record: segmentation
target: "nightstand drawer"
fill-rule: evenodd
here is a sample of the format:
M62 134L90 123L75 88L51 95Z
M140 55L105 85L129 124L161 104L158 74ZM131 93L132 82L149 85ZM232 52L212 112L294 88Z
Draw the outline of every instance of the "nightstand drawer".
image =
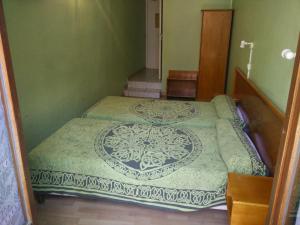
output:
M234 202L233 204L232 202L232 207L230 219L230 225L264 225L269 207L267 206L269 205L254 205L243 203Z
M228 183L226 197L228 212L229 225L264 225L269 207L269 201L272 187L272 183L273 179L269 177L251 176L242 175L231 173L228 176Z

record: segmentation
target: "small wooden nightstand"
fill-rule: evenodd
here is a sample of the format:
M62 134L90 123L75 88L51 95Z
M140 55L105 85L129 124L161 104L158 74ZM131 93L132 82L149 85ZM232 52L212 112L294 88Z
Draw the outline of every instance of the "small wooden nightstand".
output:
M198 72L196 71L179 71L171 70L170 69L169 74L167 81L167 98L189 98L194 99L196 98L196 94L197 82Z
M233 173L229 173L228 178L228 182L226 198L228 210L229 222L230 225L264 225L269 207L269 202L272 186L273 178L269 177L251 176L242 175Z

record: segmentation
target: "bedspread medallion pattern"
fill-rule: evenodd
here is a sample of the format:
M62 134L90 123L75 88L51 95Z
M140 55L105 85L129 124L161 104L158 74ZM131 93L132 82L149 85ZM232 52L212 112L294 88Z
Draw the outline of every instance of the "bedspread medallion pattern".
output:
M64 164L59 163L54 165L52 159L52 154L45 150L46 154L35 149L31 153L31 177L34 190L38 192L70 194L72 195L98 197L106 197L124 201L135 202L172 209L178 209L184 211L193 211L197 209L224 203L225 183L221 182L219 186L212 188L204 183L203 189L195 188L183 184L193 178L191 173L182 178L175 174L185 165L189 165L199 159L210 148L206 149L199 136L191 130L184 128L178 128L168 125L149 125L126 123L113 123L103 127L99 132L91 133L92 137L88 138L83 134L83 139L93 140L93 145L88 141L84 148L74 146L70 143L66 146L73 146L74 150L84 152L92 150L100 156L98 160L92 160L100 166L93 165L96 171L101 168L99 173L88 174L82 169L88 167L79 157L72 157L72 168L66 169ZM60 134L69 140L75 137L69 134L69 130L65 127ZM173 179L169 177L175 175L174 179L181 179L182 184L168 185ZM81 120L82 127L95 126L88 120ZM51 144L59 141L61 137L53 137L48 140ZM112 171L101 166L104 161L111 167ZM122 179L113 179L116 173L124 175ZM132 149L126 154L123 149ZM110 174L107 178L102 173ZM78 125L73 127L78 130ZM36 156L32 157L35 152Z
M131 111L138 116L152 123L157 124L167 124L179 122L192 118L198 114L199 112L195 104L191 102L166 101L158 100L145 100L134 104L131 107Z
M139 180L151 180L163 177L190 163L199 156L202 150L202 146L201 142L197 137L187 130L170 126L152 125L148 125L129 123L127 124L120 124L100 132L95 142L95 148L98 155L102 157L108 165L109 165L115 170L130 178L133 178Z

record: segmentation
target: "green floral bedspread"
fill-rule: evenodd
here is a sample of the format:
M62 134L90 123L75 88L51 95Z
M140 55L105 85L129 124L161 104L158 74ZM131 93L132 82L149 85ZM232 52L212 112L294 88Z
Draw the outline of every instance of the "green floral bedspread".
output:
M44 192L75 195L80 196L102 197L185 211L192 211L225 203L225 189L228 169L219 151L216 128L183 128L165 125L135 124L89 119L73 119L32 151L29 156L33 189L38 192ZM247 159L252 160L247 156L243 156Z
M175 124L178 126L192 126L211 127L215 125L215 121L218 117L214 104L209 102L178 101L144 99L112 96L108 96L91 107L84 115L84 117L99 119L127 122L133 122L157 124Z

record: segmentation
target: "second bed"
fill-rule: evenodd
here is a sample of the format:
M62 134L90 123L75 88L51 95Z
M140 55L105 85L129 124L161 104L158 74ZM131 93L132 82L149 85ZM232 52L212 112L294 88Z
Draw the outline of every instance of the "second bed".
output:
M126 122L133 122L151 124L161 124L163 125L170 124L183 127L214 127L217 119L228 119L235 122L240 125L243 126L242 122L238 116L236 107L234 101L229 96L221 95L216 97L210 102L183 101L159 100L112 96L106 97L98 102L84 113L83 117L88 118L117 121Z

